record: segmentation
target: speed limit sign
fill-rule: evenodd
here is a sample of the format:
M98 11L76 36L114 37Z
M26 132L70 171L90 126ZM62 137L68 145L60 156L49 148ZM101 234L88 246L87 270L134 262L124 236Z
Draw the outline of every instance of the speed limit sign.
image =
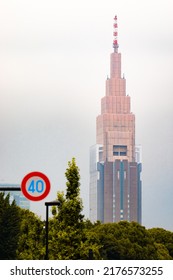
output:
M24 196L28 199L34 201L39 201L43 199L49 194L50 190L50 182L47 176L44 174L40 172L31 172L24 177L21 184L21 190Z

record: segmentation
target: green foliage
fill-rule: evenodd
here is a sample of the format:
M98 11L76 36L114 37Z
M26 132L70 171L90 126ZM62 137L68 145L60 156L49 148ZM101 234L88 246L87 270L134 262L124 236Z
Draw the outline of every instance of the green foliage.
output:
M16 205L14 200L11 205L10 202L10 194L5 197L4 193L0 193L0 259L5 260L12 259L16 259L16 252L17 246L20 230L20 213L19 215L20 209Z
M94 229L95 227L95 223L94 225L88 220L87 219L84 223L85 227L84 230L84 234L85 238L83 241L81 245L81 259L85 260L89 258L89 251L92 250L92 258L97 260L101 259L100 249L104 246L101 244L100 243L99 235L97 233Z
M89 246L84 248L89 248L93 249L93 255L94 259L99 259L112 260L116 259L121 260L165 260L172 259L172 246L173 242L172 237L173 237L173 233L162 229L154 229L148 230L144 227L134 222L129 223L129 222L124 221L117 223L99 224L101 223L92 224L87 220L86 227L86 233L87 241L85 242L85 246L89 244Z
M77 166L74 157L71 162L68 162L68 167L65 174L67 181L66 185L67 187L66 194L58 192L57 199L60 205L58 207L58 215L53 207L54 218L52 219L49 233L49 259L80 259L81 245L84 238L84 225L82 211L83 209L82 202L79 196L80 191L79 186L80 188L80 179L79 170Z
M159 259L163 259L160 257L164 257L164 259L170 259L170 256L173 260L173 232L171 232L161 228L151 228L153 229L149 229L148 231L150 235L154 240L157 245L157 247L162 248L162 252L163 254L159 253ZM164 254L163 252L163 247L164 245L165 249ZM167 252L168 254L165 253ZM161 246L162 244L163 246Z
M72 159L71 163L69 160L68 164L68 168L66 170L65 175L67 179L66 185L67 187L66 195L66 199L72 200L78 197L80 192L80 180L79 169L76 165L75 158L72 158Z
M164 244L158 243L154 243L157 250L157 259L160 260L172 260L173 258L169 255L169 251L168 250L165 246Z
M112 260L116 259L121 260L125 259L129 260L144 259L157 259L157 250L152 239L146 229L138 224L133 222L131 223L123 221L125 222L104 224L100 224L93 226L93 229L90 229L90 237L93 232L93 236L97 237L97 241L95 238L95 241L99 247L99 251L100 255L99 258L104 259Z
M44 224L35 214L28 210L21 209L21 217L20 234L18 243L17 254L17 259L33 260L40 259L44 259L45 253L45 235Z

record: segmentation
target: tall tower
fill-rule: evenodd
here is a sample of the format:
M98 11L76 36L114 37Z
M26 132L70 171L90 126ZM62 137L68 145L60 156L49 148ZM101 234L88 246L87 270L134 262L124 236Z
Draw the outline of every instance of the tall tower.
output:
M90 219L93 221L99 220L105 223L108 222L117 222L123 220L141 222L141 181L140 177L141 167L141 163L137 160L136 155L140 158L138 148L138 154L135 145L135 116L130 109L130 96L126 95L126 82L125 78L121 76L121 55L118 51L118 34L117 15L114 18L114 27L113 52L110 57L110 78L107 78L106 83L106 94L101 100L101 114L97 117L96 124L96 145L92 146L90 150Z

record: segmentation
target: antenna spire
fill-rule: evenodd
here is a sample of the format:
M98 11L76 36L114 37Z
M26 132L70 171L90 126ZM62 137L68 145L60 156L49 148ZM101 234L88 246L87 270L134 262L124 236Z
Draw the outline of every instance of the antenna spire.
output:
M115 15L114 20L113 28L114 26L113 35L113 44L114 52L118 52L118 46L119 48L118 41L118 28L117 19L117 15Z

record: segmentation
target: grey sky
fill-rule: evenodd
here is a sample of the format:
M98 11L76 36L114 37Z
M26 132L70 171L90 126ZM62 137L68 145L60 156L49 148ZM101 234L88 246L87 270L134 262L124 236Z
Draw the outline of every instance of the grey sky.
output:
M0 182L20 183L24 176L31 171L41 171L47 175L52 183L52 190L47 200L54 199L58 190L63 190L65 186L64 173L66 169L68 160L75 156L81 171L81 193L84 204L84 212L88 217L89 173L89 147L95 143L95 120L100 111L100 99L105 93L105 83L106 77L109 73L109 59L112 48L113 17L117 13L119 29L119 50L122 54L122 70L127 80L127 94L131 95L132 109L136 116L136 143L142 144L143 154L143 224L147 227L162 227L173 230L173 174L172 170L173 162L173 100L172 96L173 92L172 66L173 60L173 32L172 1L167 0L163 1L149 0L144 1L134 0L86 1L24 0L0 0L0 153ZM40 215L45 215L44 202L32 203L31 210L35 211Z

